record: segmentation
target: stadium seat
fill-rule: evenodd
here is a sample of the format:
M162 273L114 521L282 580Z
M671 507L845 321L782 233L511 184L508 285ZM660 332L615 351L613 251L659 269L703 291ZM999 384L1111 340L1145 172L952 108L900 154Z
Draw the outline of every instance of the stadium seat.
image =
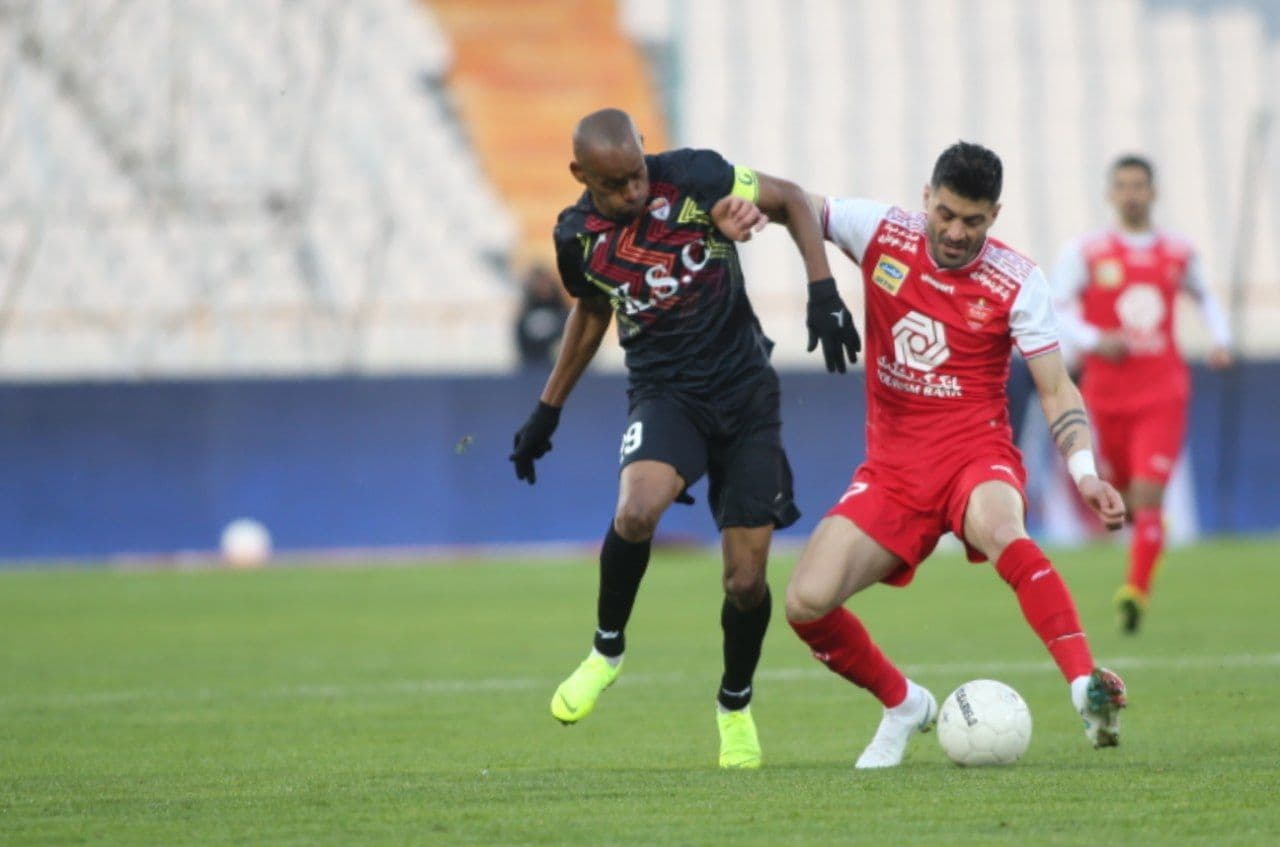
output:
M173 21L126 3L107 16L61 4L34 4L30 16L0 15L0 36L7 44L23 36L38 47L31 62L13 65L16 108L0 119L0 208L50 222L11 317L0 373L57 375L213 372L319 372L365 368L365 352L317 342L328 328L348 325L383 292L423 305L475 291L462 313L432 316L411 335L380 337L406 345L398 352L378 347L378 368L442 369L459 353L434 339L433 321L447 320L464 341L508 332L483 326L504 317L501 309L480 308L480 299L515 298L498 271L513 246L513 225L436 89L423 84L446 74L453 52L428 7L414 0L342 5L298 1L267 11L230 0L201 0ZM471 368L506 368L506 337L495 351L473 341L462 346ZM412 261L385 261L399 245L413 245ZM0 266L8 280L15 254L5 249ZM92 339L47 343L59 331ZM121 343L105 344L99 336L115 331Z

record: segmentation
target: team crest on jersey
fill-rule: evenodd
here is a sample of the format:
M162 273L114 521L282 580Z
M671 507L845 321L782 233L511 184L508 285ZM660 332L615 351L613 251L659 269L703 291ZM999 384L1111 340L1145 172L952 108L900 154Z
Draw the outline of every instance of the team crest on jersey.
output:
M872 281L890 294L896 296L907 277L909 269L906 264L888 256L881 256L872 274Z
M987 324L995 316L995 310L985 298L980 297L975 301L971 301L967 306L965 315L968 325L974 329L979 329Z
M671 206L666 197L659 196L654 198L649 205L650 214L655 218L661 221L667 221L671 212Z
M1120 261L1115 259L1107 259L1098 263L1095 270L1095 277L1099 285L1104 288L1117 288L1124 282L1124 269Z

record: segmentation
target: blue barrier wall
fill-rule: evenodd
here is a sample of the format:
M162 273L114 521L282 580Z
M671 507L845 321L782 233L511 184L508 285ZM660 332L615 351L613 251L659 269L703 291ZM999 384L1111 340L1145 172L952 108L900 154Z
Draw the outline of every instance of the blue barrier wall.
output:
M213 549L227 520L252 515L269 526L278 549L299 549L594 540L603 533L615 498L618 441L625 421L624 379L589 375L575 390L550 454L539 463L537 486L516 483L507 457L513 433L531 409L544 378L526 377L204 381L0 386L0 559L97 556ZM1275 480L1280 477L1280 445L1276 441L1280 363L1256 363L1224 375L1196 371L1196 401L1191 420L1202 527L1208 531L1260 531L1280 529ZM783 374L784 436L796 475L798 500L805 516L790 534L803 535L842 490L862 452L862 375ZM666 537L708 539L715 533L705 507L705 481L694 488L696 507L674 507L661 528Z

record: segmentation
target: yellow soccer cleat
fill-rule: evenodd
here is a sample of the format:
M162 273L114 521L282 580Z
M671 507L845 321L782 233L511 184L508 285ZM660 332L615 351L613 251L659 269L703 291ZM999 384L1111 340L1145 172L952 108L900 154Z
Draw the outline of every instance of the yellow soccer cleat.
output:
M593 650L588 656L556 690L551 701L550 707L552 715L563 724L568 725L578 722L592 711L601 693L617 680L621 665L620 660L617 666L611 665L604 656Z
M1118 589L1113 600L1118 612L1122 631L1127 634L1136 634L1138 630L1148 602L1147 597L1137 588L1126 583Z
M759 769L762 762L762 752L755 724L748 707L738 710L729 711L717 709L717 720L720 737L719 767L723 768L744 769Z

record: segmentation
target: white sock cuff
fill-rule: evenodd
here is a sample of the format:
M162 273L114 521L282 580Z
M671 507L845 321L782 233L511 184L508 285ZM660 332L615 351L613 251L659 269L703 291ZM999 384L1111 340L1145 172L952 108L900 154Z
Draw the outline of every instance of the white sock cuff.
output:
M1087 690L1090 679L1090 675L1082 675L1071 680L1070 684L1070 692L1073 705L1079 708L1083 706L1087 697Z
M888 708L887 711L896 715L913 715L918 709L919 705L922 701L922 694L923 688L908 678L906 695L901 703L896 706Z
M608 656L599 652L593 645L591 652L593 654L599 656L604 659L613 667L617 667L622 663L625 653L620 654L617 656Z

